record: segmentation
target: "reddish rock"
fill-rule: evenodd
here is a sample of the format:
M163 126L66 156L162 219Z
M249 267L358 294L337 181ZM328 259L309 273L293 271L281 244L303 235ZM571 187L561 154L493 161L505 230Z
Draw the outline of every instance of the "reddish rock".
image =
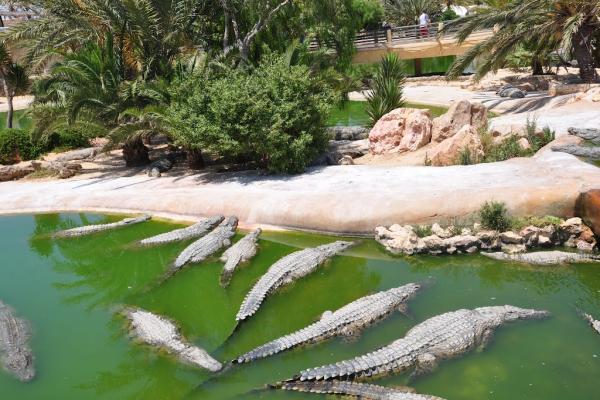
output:
M427 144L431 141L432 124L430 110L407 108L399 108L383 116L374 126L369 135L369 149L372 154L380 154L399 153L417 150Z
M580 195L576 203L576 207L575 211L577 216L581 217L584 223L589 226L597 237L600 237L600 190L596 189L580 194Z
M433 120L432 142L440 142L453 136L459 132L465 125L472 125L477 131L488 126L487 109L482 103L472 103L466 100L461 100L453 103L445 114L438 117Z
M460 153L467 149L469 149L473 160L481 159L484 155L483 148L478 131L470 125L465 125L460 131L450 138L436 145L429 154L429 157L433 166L444 166L455 165L459 158Z

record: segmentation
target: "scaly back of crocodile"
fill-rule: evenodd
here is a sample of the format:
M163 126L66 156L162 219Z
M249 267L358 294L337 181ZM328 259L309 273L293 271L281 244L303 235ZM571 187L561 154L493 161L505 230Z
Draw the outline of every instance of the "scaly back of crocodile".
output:
M253 315L258 309L267 295L283 285L289 283L310 273L329 258L351 246L351 242L338 241L333 243L324 245L295 252L281 259L271 266L268 271L264 274L246 296L236 317L237 321L244 320Z
M282 383L279 387L284 390L312 393L330 394L334 394L357 397L361 399L378 400L444 400L438 397L413 393L409 388L400 389L394 388L390 388L376 385L359 383L348 381L333 380L333 381L290 382Z
M248 261L256 255L258 238L263 230L259 228L247 235L224 252L220 260L225 262L221 275L220 280L222 286L228 285L233 274L240 263Z
M462 355L481 343L485 332L489 332L506 321L510 320L534 318L541 318L548 315L546 311L528 310L508 306L484 307L473 310L459 310L439 315L429 319L409 330L405 337L375 351L352 359L303 371L295 378L304 381L342 378L346 376L367 377L384 375L394 372L401 372L416 366L418 359L422 356L430 355L437 359L444 359Z
M154 245L163 244L186 240L203 236L223 220L224 216L214 216L216 217L203 218L196 223L185 228L174 230L148 238L139 241L141 245Z
M126 218L120 221L112 223L104 224L89 225L70 229L58 232L53 235L56 237L76 237L88 235L107 230L119 228L144 222L150 220L151 218L148 214L140 217L134 218Z
M294 347L303 344L314 342L343 334L346 328L355 329L363 328L386 316L413 297L420 287L419 285L412 283L407 285L363 297L348 304L332 313L326 313L319 321L300 330L272 341L256 348L234 360L235 363L243 363L266 357Z
M182 268L186 264L190 262L200 262L220 249L228 242L230 238L234 236L238 221L236 217L230 217L226 219L210 233L191 244L181 252L174 263L171 274Z
M33 364L33 356L30 348L28 342L30 335L28 323L24 320L15 316L14 310L0 300L0 362L6 371L15 376L22 381L30 381L35 375L35 370Z

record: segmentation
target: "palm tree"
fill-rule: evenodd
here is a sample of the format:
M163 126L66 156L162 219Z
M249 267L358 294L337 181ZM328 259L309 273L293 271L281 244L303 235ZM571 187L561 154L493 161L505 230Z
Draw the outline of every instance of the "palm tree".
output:
M13 103L14 97L27 91L30 85L29 77L26 68L19 64L14 62L8 50L4 44L0 42L0 78L3 93L7 100L8 109L7 113L6 128L13 128L13 122L14 108Z
M464 42L473 31L484 29L494 29L495 33L491 38L475 46L462 56L457 59L448 72L448 77L456 77L477 58L482 60L477 69L476 78L480 79L488 72L501 68L507 56L521 46L533 47L534 53L543 54L553 50L560 50L562 54L571 54L577 61L582 81L588 83L594 81L597 77L595 68L593 36L600 25L600 0L514 0L499 8L480 9L477 13L463 18L458 35L459 42Z
M424 12L430 15L441 12L441 2L438 0L384 0L384 5L387 17L389 21L401 25L412 25L417 23L420 15Z

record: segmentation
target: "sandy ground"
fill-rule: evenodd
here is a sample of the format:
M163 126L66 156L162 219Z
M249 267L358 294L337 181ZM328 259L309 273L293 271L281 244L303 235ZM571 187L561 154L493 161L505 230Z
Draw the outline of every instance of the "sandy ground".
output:
M148 212L163 217L188 220L202 216L221 214L239 216L243 227L261 226L267 229L277 227L337 233L371 233L376 226L397 223L424 223L436 221L450 221L455 217L465 218L476 212L485 200L504 201L515 214L551 214L563 216L572 215L576 198L581 192L600 187L600 173L596 167L564 153L545 152L532 158L512 160L500 163L438 168L428 167L339 166L315 168L299 176L261 176L254 173L175 175L152 178L134 171L119 175L110 170L93 178L86 175L67 180L53 180L38 182L17 181L0 183L0 213L74 211Z

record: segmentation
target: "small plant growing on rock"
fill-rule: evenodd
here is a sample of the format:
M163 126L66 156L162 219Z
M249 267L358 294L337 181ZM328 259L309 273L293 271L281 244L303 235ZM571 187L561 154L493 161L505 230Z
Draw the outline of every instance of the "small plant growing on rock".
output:
M414 226L414 231L417 235L417 236L421 238L433 235L431 225L419 225L415 227Z
M490 202L485 202L480 209L479 213L482 226L485 228L495 230L502 232L507 230L511 227L512 223L507 211L505 203L492 201Z

